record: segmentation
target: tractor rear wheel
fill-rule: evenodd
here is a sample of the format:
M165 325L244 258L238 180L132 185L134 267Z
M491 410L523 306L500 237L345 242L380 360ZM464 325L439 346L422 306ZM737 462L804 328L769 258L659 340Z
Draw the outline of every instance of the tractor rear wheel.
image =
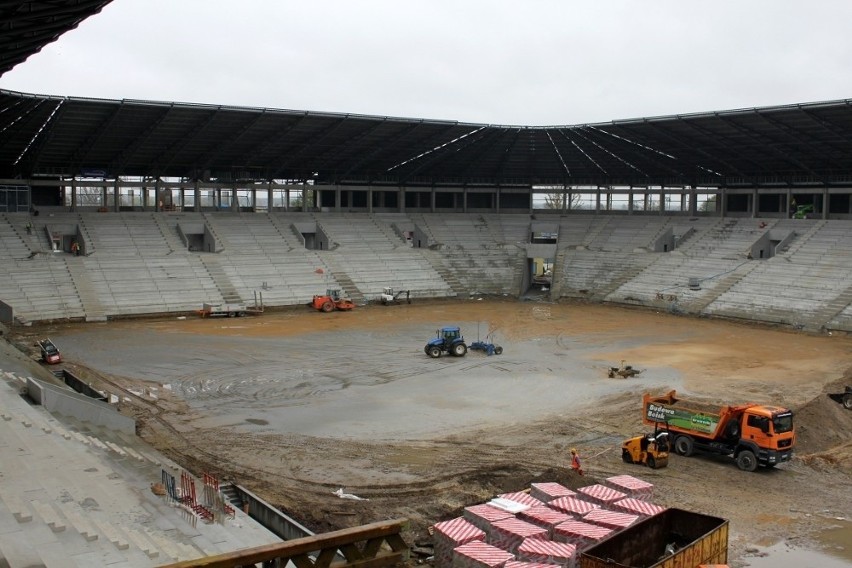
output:
M467 352L467 346L463 343L457 343L451 347L451 351L454 356L459 357L464 356Z
M622 459L624 463L632 464L633 462L630 452L626 449L622 449Z
M502 354L503 350L502 346L495 346L494 351L495 354L498 355Z
M648 467L652 469L656 469L656 465L657 466L655 457L652 455L648 455L646 461Z
M441 350L439 347L435 346L431 346L427 348L427 353L430 357L435 358L439 358L441 355Z
M321 307L322 311L327 313L332 311L334 309L334 305L333 304L330 300L326 300L322 305Z

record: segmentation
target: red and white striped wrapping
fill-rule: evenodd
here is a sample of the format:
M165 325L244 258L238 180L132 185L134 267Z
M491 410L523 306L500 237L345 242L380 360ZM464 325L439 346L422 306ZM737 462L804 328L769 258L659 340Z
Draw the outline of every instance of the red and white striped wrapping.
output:
M504 566L506 562L516 559L513 554L499 548L480 541L474 541L454 548L452 566L454 568L500 568Z
M548 564L532 562L528 562L519 560L511 560L505 563L504 568L552 568L552 565Z
M563 542L575 545L578 554L596 544L600 541L608 537L613 531L612 529L598 525L587 523L577 520L570 520L554 527L553 532L554 533L553 540L559 542Z
M535 539L526 539L518 548L518 559L524 560L562 566L568 568L573 568L576 564L576 547L572 544L547 540Z
M640 517L636 515L601 509L588 512L581 520L596 524L616 530L621 530L628 527L636 522Z
M599 484L589 486L578 488L577 495L579 498L599 504L605 507L628 496L626 494L607 486Z
M589 512L600 508L601 506L575 497L561 497L551 501L546 505L549 507L577 518L581 517Z
M521 492L508 493L499 495L499 498L511 500L531 507L543 506L545 503L525 492L521 491Z
M497 521L515 516L508 512L486 504L480 504L471 506L464 508L463 517L475 526L489 534L492 529L492 523Z
M485 532L462 517L458 517L450 520L435 524L433 533L435 568L448 568L452 566L453 550L459 546L474 541L485 541Z
M646 501L635 498L626 498L616 502L612 505L612 509L622 512L638 515L642 517L649 517L665 511L666 508Z
M548 539L548 530L520 519L513 518L496 521L492 524L493 528L492 532L488 536L488 543L515 554L519 545L526 539L531 538Z
M545 506L531 508L517 514L518 518L547 529L548 531L548 538L552 538L552 531L555 526L572 518L570 515Z
M629 475L620 475L607 478L604 480L604 484L624 493L629 497L644 500L650 500L653 496L654 485L650 483Z
M531 496L545 503L560 497L575 496L575 492L558 483L552 482L547 482L543 483L532 483L530 493Z

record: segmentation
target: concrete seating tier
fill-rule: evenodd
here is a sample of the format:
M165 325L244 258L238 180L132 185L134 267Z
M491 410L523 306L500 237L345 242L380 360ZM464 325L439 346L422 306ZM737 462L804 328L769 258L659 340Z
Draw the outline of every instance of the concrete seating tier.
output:
M828 221L817 227L817 231L791 251L762 262L757 267L705 309L710 314L761 320L811 328L821 328L835 315L842 317L834 325L844 325L842 316L849 308L851 298L847 299L846 295L852 276L852 226L848 222ZM837 302L839 297L841 302L832 308Z
M121 255L136 254L140 256L162 256L172 251L158 225L153 222L151 213L87 213L79 213L80 223L94 250L98 254L114 254Z
M391 226L382 221L371 216L345 214L341 215L328 214L322 217L318 223L329 238L331 242L350 250L366 249L371 251L390 250L407 245L406 243L395 234Z
M202 521L185 509L151 492L151 482L160 480L162 469L179 475L180 469L138 438L47 413L42 407L31 406L16 394L23 379L12 372L0 370L0 457L4 475L0 493L0 564L13 567L34 566L53 568L100 566L109 565L144 568L278 542L277 538L240 511L235 511L235 517L215 524Z

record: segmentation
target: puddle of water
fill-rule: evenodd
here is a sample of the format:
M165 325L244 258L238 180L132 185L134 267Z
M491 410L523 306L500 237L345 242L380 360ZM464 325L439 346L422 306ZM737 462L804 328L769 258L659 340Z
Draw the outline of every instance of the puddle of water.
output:
M748 557L744 559L750 568L801 568L805 567L824 568L852 568L852 523L844 521L837 525L821 532L815 539L825 547L820 551L809 550L792 547L784 543L780 543L763 550L766 556L758 557Z

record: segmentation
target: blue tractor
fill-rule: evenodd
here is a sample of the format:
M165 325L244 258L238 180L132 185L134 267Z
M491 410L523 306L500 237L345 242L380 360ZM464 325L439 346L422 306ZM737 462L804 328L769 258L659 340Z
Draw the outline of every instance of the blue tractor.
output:
M429 341L424 348L425 353L433 358L438 358L444 353L448 353L459 358L467 354L467 346L461 333L459 327L444 327L437 331L437 336Z

